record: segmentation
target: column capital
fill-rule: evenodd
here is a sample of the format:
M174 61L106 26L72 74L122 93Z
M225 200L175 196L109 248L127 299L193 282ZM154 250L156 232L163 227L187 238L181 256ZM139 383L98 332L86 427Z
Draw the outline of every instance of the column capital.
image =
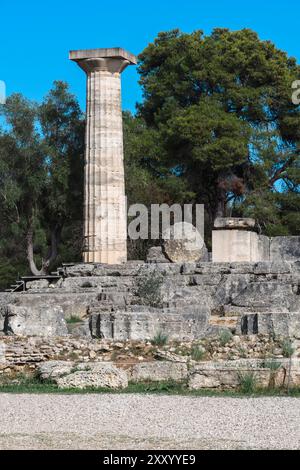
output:
M94 71L105 71L113 74L116 73L120 73L129 65L133 65L137 63L137 60L135 56L126 50L119 48L109 48L105 49L100 49L79 50L70 51L69 56L70 60L74 61L88 74Z

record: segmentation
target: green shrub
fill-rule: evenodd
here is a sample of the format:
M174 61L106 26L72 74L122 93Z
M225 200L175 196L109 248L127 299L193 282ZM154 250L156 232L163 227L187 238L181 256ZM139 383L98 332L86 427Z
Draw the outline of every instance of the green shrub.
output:
M242 393L249 394L255 392L256 388L257 388L256 384L256 380L253 372L247 372L249 373L241 374L239 375L240 387Z
M294 351L294 349L292 345L292 343L290 339L285 339L282 344L282 350L284 357L289 358L293 355Z
M160 346L166 345L168 341L168 336L162 333L163 332L158 332L155 337L151 340L151 344L153 345Z
M135 293L141 300L143 304L148 305L155 307L160 307L162 304L161 288L164 281L164 274L160 272L156 271L148 271L144 272L137 277L137 282L136 286Z
M196 361L200 361L204 358L205 354L205 350L197 345L194 345L191 350L191 358Z
M74 315L74 317L72 314L72 316L66 319L66 323L69 324L73 324L82 322L82 319L81 318Z
M219 340L222 346L224 346L229 343L232 339L233 335L232 334L229 330L224 330L220 332L219 336Z
M245 347L239 346L238 349L239 355L243 358L247 358L247 349L243 348Z

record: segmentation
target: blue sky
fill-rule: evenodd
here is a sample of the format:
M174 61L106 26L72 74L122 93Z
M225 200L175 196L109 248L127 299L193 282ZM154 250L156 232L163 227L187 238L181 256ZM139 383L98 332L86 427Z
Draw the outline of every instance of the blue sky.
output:
M60 0L15 0L11 2L0 0L0 45L0 80L6 81L7 93L20 92L31 99L40 100L56 79L65 80L70 84L72 90L78 97L83 108L85 107L85 80L83 72L73 63L68 60L68 50L75 49L121 46L136 54L142 51L147 44L153 40L159 31L166 31L177 27L186 33L200 28L208 35L214 27L226 27L235 30L247 27L256 30L262 39L270 39L280 48L286 51L300 62L300 0L254 0L247 2L240 0L151 0L147 2L140 0L116 0L112 1L92 0L78 1ZM141 91L138 82L138 76L134 67L130 67L123 74L123 108L134 110L136 102L141 99Z

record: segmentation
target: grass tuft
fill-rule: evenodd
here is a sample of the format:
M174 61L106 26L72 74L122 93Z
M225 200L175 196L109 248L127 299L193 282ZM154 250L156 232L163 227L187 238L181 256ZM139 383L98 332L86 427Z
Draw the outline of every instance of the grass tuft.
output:
M163 346L167 344L168 340L168 336L162 333L163 332L158 332L155 337L151 340L151 344L157 346Z
M233 336L231 332L228 330L222 330L219 335L219 339L221 346L225 346L231 341Z
M250 394L254 393L257 387L256 380L254 374L251 372L243 374L242 373L239 377L240 383L240 389L243 394Z
M74 315L74 317L72 314L72 316L66 319L66 323L69 324L81 323L82 321L83 320L79 317Z
M205 350L197 345L196 345L192 347L191 352L191 358L195 361L202 361L205 356Z
M295 350L294 349L292 345L292 343L290 339L285 339L282 343L282 348L283 356L287 358L290 358L293 354Z

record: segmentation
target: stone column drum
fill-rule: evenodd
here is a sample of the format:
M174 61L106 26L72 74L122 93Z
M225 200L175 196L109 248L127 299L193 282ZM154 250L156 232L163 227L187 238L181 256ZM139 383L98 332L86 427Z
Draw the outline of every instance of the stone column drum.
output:
M83 258L84 262L118 264L127 261L127 221L124 176L123 151L123 137L121 99L121 85L120 74L129 65L136 64L136 59L134 55L120 48L112 48L108 49L99 49L71 51L69 58L77 63L87 74L87 113L85 148L84 201L84 239Z

